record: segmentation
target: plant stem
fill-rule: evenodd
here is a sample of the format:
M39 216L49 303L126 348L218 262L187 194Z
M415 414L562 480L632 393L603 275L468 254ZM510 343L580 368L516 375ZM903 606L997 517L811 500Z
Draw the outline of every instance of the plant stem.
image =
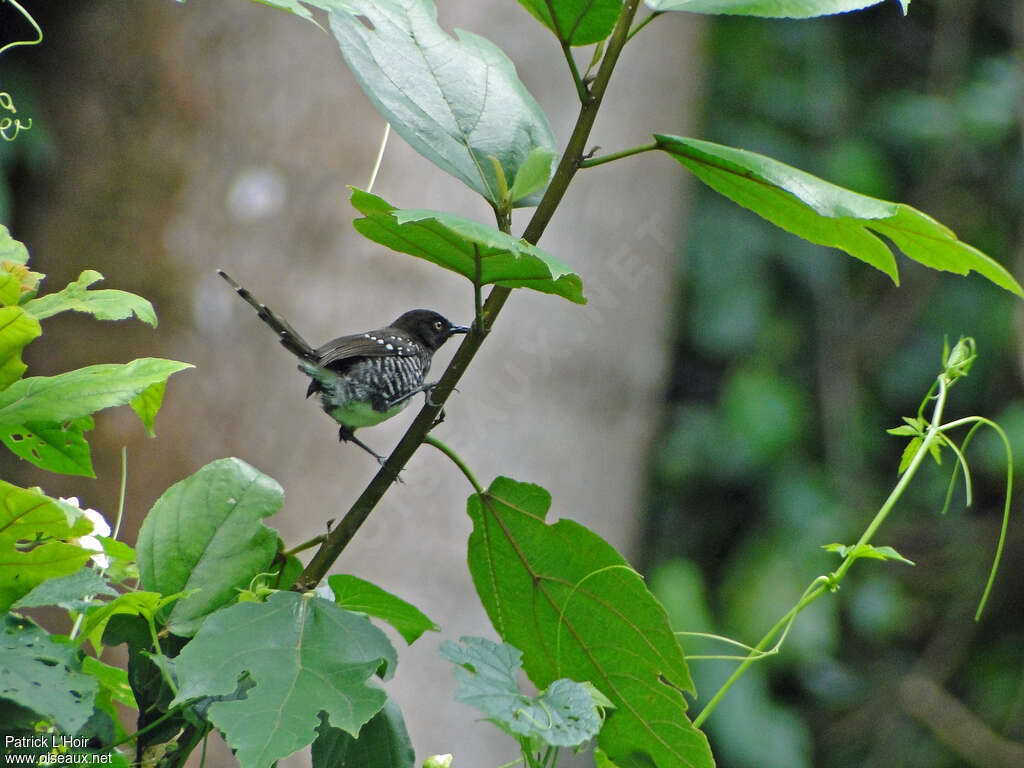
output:
M835 589L854 562L862 546L868 544L901 496L935 441L939 439L942 428L941 421L947 394L946 382L944 373L937 378L938 388L931 422L923 440L907 468L856 544L851 549L838 568L828 577L818 577L816 586L812 584L797 603L769 630L693 720L693 725L699 728L742 674L757 660L762 657L765 648L777 634L803 610L827 591Z
M424 443L431 445L447 456L462 472L473 487L477 494L482 494L484 490L466 464L456 452L440 440L430 435L425 438Z
M621 151L582 160L579 164L579 168L588 168L593 167L607 163L626 157L657 149L658 147L657 142L652 142L649 144L641 145Z
M630 39L648 24L656 18L664 13L664 11L654 11L631 29L626 40Z
M320 544L325 540L327 534L320 534L305 541L289 549L280 552L281 557L286 557L293 556Z
M397 477L400 471L427 436L449 396L486 338L483 328L491 328L513 289L496 285L487 297L482 310L483 322L481 327L472 329L458 349L424 406L383 465L335 528L325 538L323 544L297 579L293 589L300 592L312 589L319 583ZM610 38L606 52L590 89L590 99L581 105L580 112L565 151L543 197L523 234L523 240L536 245L546 228L580 165L593 124L617 61L628 38L628 32L641 0L627 0Z

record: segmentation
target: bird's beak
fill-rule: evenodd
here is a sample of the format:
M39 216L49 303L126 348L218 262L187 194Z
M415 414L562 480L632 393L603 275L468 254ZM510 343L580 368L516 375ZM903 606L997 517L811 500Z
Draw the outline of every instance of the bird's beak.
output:
M450 334L465 334L470 332L471 328L468 326L452 326L450 330Z

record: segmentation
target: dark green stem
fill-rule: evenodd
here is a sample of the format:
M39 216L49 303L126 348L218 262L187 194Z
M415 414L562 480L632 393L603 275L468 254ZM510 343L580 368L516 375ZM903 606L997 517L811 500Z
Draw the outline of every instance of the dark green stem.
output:
M285 550L279 553L284 558L290 557L319 545L326 539L326 534L320 534L305 541L287 550Z
M321 580L364 522L433 427L445 403L486 337L483 328L491 328L513 289L497 286L489 293L482 310L483 324L468 334L416 418L383 465L348 511L337 527L330 532L293 587L297 592L313 589ZM626 0L622 12L609 40L607 50L590 89L590 99L582 104L574 129L557 169L541 201L523 234L523 240L536 245L546 228L580 165L594 121L618 59L627 40L630 27L641 0Z
M629 32L627 40L631 39L635 35L648 24L656 18L664 13L664 11L654 11L640 22Z
M473 487L477 494L482 494L484 490L466 464L456 452L440 440L429 435L425 438L424 443L431 445L447 456L461 471Z
M580 160L579 168L590 168L614 161L622 158L631 156L658 149L657 141L651 143L591 158Z

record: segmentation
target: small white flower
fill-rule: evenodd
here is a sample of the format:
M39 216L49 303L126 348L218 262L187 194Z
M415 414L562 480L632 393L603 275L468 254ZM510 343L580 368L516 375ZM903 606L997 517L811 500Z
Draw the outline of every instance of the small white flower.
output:
M109 557L104 554L103 547L97 536L110 537L111 529L108 523L98 511L90 508L81 509L78 497L63 498L59 500L82 510L83 515L92 523L92 535L83 536L76 540L77 545L85 549L99 553L91 557L92 561L101 568L105 569L110 566Z

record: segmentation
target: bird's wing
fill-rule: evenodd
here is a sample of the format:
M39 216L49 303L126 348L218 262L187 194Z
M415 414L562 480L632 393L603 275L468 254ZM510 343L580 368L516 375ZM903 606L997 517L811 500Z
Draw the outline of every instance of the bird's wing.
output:
M407 357L418 355L418 347L408 336L400 331L386 329L340 337L326 343L316 350L317 363L320 367L340 371L346 367L349 362L357 358L395 356Z

